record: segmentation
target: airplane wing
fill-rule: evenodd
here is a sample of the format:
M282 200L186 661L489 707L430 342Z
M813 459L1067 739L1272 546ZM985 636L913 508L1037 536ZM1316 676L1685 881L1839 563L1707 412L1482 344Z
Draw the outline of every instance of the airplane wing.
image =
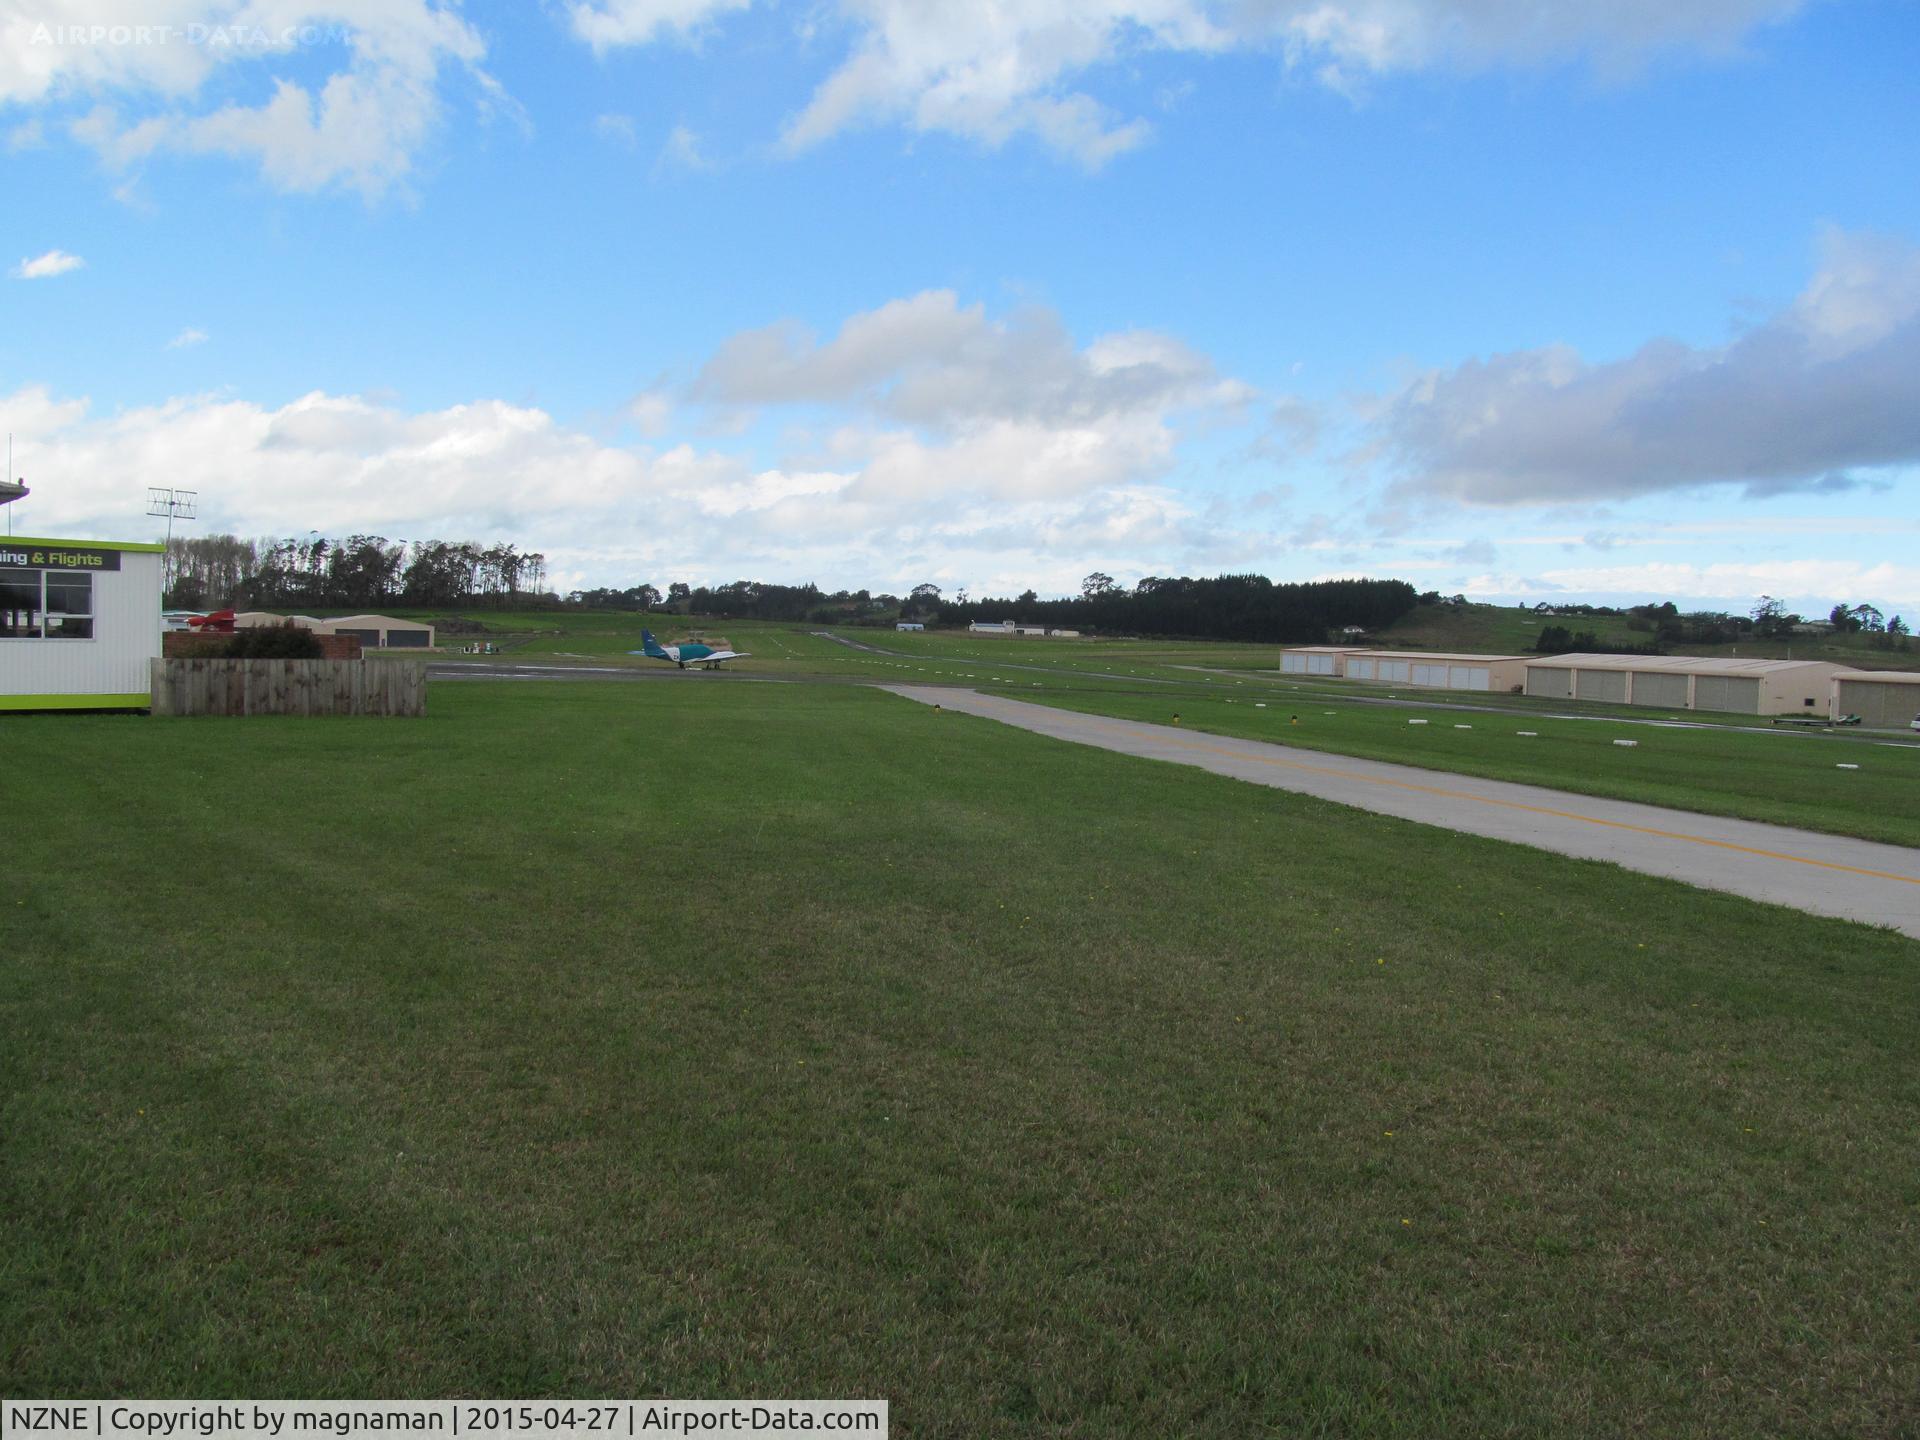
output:
M737 652L729 651L715 651L701 658L700 663L715 663L740 658L748 658L751 652Z

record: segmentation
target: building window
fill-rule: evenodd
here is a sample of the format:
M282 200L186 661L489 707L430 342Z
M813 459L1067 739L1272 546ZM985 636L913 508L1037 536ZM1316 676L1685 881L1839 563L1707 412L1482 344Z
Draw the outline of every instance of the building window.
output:
M42 597L40 572L8 568L0 570L0 638L39 638L41 634Z
M9 568L0 570L0 637L13 639L92 640L94 632L92 576Z

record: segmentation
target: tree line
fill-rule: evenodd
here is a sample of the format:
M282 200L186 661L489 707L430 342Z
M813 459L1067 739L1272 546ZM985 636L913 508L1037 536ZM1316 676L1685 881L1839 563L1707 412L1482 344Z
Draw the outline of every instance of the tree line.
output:
M1302 643L1334 638L1342 631L1379 632L1418 606L1466 602L1396 580L1352 579L1279 583L1255 573L1196 578L1148 576L1127 588L1100 571L1086 577L1077 596L1042 600L1032 588L1013 596L979 598L924 582L907 595L739 580L711 587L679 582L572 590L563 596L549 591L545 556L510 544L392 540L367 533L332 539L313 533L258 541L229 535L174 538L166 554L165 604L174 609L587 608L827 624L882 625L900 619L952 625L1007 621L1094 633L1221 639L1261 643ZM1556 617L1617 618L1647 639L1620 644L1565 624L1542 627L1535 649L1657 653L1661 645L1722 645L1748 637L1783 638L1814 624L1836 633L1864 633L1884 648L1908 648L1908 625L1868 605L1836 605L1822 623L1808 621L1764 595L1748 614L1680 610L1671 602L1623 607L1566 602L1519 607Z
M963 591L949 601L932 584L915 587L903 612L906 618L927 617L950 623L1014 621L1089 632L1203 638L1265 643L1316 642L1349 627L1370 632L1386 628L1414 608L1418 598L1414 586L1399 580L1348 579L1314 582L1278 582L1254 573L1201 578L1148 576L1127 589L1098 571L1085 578L1080 596L1042 601L1032 589L1010 598L970 599Z
M673 582L663 590L649 583L621 589L602 588L570 591L563 603L587 608L691 614L727 619L753 619L839 623L875 623L899 614L903 601L893 594L875 594L865 589L827 592L812 583L792 585L740 580L712 587Z
M227 534L171 540L166 557L165 604L174 609L505 608L571 607L829 624L891 624L896 618L951 624L1006 619L1090 632L1182 636L1268 642L1316 640L1340 628L1383 629L1415 606L1417 593L1406 582L1374 579L1281 584L1254 573L1206 578L1149 576L1127 589L1100 572L1086 578L1080 596L1042 601L1032 589L1010 598L973 599L962 589L950 597L932 582L917 586L908 595L740 580L711 587L679 582L572 590L563 596L548 591L545 556L506 544L403 542L363 533L334 539L311 532L305 537L253 540Z
M1682 612L1672 601L1620 607L1575 603L1541 603L1520 608L1558 617L1611 617L1624 619L1627 630L1650 636L1646 642L1622 644L1598 638L1594 631L1553 624L1542 628L1533 647L1540 652L1660 653L1663 645L1707 646L1733 644L1749 638L1784 640L1799 634L1866 634L1870 644L1887 649L1907 649L1909 627L1899 614L1889 618L1873 605L1835 605L1824 620L1812 619L1787 610L1783 602L1763 594L1747 614L1703 610Z
M227 535L175 538L168 543L163 603L174 609L291 609L471 606L516 607L555 601L546 592L545 556L507 544L483 545L428 540L408 543L368 534L334 539L311 532L306 537L256 540Z

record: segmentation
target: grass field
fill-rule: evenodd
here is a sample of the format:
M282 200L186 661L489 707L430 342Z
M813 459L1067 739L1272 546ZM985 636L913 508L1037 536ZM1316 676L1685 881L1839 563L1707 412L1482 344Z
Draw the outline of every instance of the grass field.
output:
M753 621L690 621L680 617L644 616L633 612L486 612L469 618L487 628L477 635L447 633L437 636L442 652L472 639L489 640L499 646L499 655L480 659L532 663L615 665L639 670L657 667L662 663L629 653L641 648L643 626L667 643L695 634L726 639L734 648L751 653L753 673L781 678L849 678L839 660L846 650L811 633L821 627ZM443 653L434 658L454 662L463 656Z
M1513 607L1471 603L1458 607L1448 604L1418 606L1376 637L1380 647L1502 654L1532 654L1542 628L1554 624L1576 632L1592 631L1601 642L1612 644L1641 644L1649 636L1629 630L1624 617L1550 617Z
M846 685L436 686L425 722L7 720L15 879L0 925L0 1388L10 1394L887 1396L899 1435L1911 1435L1920 1424L1917 945L1886 934L1029 736Z
M1648 728L1660 712L1639 708L1503 695L1428 696L1403 686L1363 685L1275 674L1273 648L1187 642L981 638L944 632L836 631L850 646L809 627L744 624L727 638L755 652L741 673L781 679L958 684L1122 718L1164 721L1177 711L1187 726L1440 770L1911 845L1920 844L1920 750L1881 734L1780 732L1761 717L1682 714L1699 728ZM562 631L540 631L534 647L514 650L515 658L610 663L626 633L627 620L587 618ZM1417 710L1356 703L1391 696L1422 702ZM1613 746L1617 737L1639 741L1632 750ZM651 669L657 661L622 662Z
M1441 705L1407 708L1366 706L1323 693L1291 694L1285 690L1245 689L1235 696L1193 691L1142 693L1136 689L987 686L988 692L1090 713L1167 725L1177 713L1184 727L1318 750L1920 847L1920 746L1880 744L1860 737L1720 728L1655 727L1604 720L1489 714ZM1630 748L1613 744L1621 737L1637 742Z
M1125 718L1162 720L1179 711L1187 724L1223 733L1467 774L1911 845L1920 844L1920 750L1885 744L1886 734L1780 732L1763 717L1681 714L1699 729L1648 729L1661 712L1635 707L1502 695L1432 696L1409 688L1279 675L1274 647L1174 641L1022 639L848 628L823 633L820 627L742 622L725 627L729 641L754 653L740 673L787 680L953 683ZM634 616L500 616L510 660L656 667L658 663L624 656L638 632ZM1391 697L1422 702L1417 711L1355 703ZM1278 728L1285 715L1298 712L1304 726ZM1615 737L1639 740L1633 751L1611 746ZM1521 740L1518 729L1538 730L1540 738Z
M1203 665L1237 669L1273 668L1277 646L1220 642L1112 639L1088 636L1077 640L983 638L952 630L898 633L886 628L796 622L708 621L661 612L567 610L469 611L399 610L394 613L439 624L442 650L473 637L445 627L450 619L484 628L479 638L495 640L512 656L626 662L626 651L638 648L643 624L668 642L688 631L716 632L742 647L759 644L772 662L784 668L822 658L808 642L809 632L827 629L913 654L990 658L999 651L1073 670ZM1604 645L1646 644L1649 632L1630 630L1624 617L1543 616L1514 607L1471 603L1420 606L1364 643L1384 648L1531 655L1542 627L1559 624L1575 631L1592 631ZM1920 646L1884 649L1884 637L1857 635L1801 635L1773 642L1749 638L1729 646L1667 645L1670 653L1753 658L1798 658L1871 669L1920 669Z

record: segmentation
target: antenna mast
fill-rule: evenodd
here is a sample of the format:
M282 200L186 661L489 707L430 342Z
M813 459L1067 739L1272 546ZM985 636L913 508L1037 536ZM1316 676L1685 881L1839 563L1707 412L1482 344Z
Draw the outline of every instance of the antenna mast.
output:
M197 492L163 487L149 487L149 507L146 513L150 516L167 518L166 542L170 545L172 524L175 518L190 520L197 517Z
M12 478L13 470L13 436L9 431L7 469L5 475L0 477L0 507L4 507L26 496L30 491L23 481ZM13 534L13 516L10 509L7 516L7 532L10 538Z

